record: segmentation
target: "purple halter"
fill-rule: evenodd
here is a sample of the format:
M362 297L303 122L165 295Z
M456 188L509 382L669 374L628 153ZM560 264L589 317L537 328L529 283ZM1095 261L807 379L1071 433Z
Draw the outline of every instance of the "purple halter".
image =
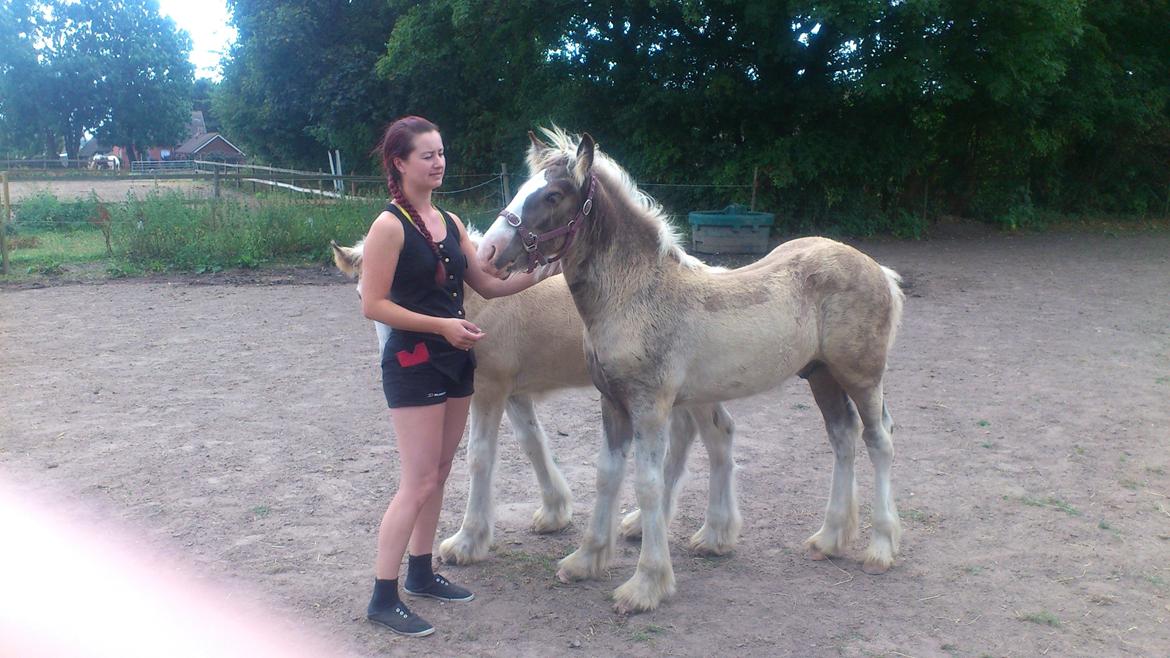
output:
M520 236L529 261L526 273L532 273L538 265L545 265L560 259L566 254L572 244L580 223L591 213L594 193L596 188L596 177L591 174L586 198L575 218L562 227L540 234L534 232L525 226L523 221L520 217L505 209L499 214L505 218L509 225L516 229ZM567 234L565 242L560 251L550 257L545 255L540 248L540 244L557 238Z

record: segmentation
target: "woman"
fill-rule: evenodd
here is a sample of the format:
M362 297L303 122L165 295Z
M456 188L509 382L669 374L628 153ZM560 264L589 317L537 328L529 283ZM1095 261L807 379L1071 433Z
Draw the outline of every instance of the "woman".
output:
M433 626L409 610L399 597L397 576L404 552L409 548L408 572L403 588L408 594L450 601L472 601L474 594L432 572L432 549L447 476L465 428L473 386L475 362L472 347L486 336L463 316L463 281L487 299L524 290L560 267L499 280L484 273L477 260L476 250L459 218L432 205L432 192L442 184L445 165L443 142L437 127L422 117L407 116L388 126L379 148L393 201L374 221L365 240L360 288L364 316L394 328L382 354L383 387L397 440L401 469L399 486L382 519L378 537L374 592L367 611L368 619L403 635L422 636L434 633Z

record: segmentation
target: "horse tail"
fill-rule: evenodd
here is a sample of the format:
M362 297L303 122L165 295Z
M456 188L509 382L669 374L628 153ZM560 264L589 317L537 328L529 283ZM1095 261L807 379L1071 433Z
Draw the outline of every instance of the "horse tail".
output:
M889 311L890 329L888 338L887 351L892 350L898 328L901 322L905 296L901 286L903 279L896 271L881 265L891 297L891 303Z

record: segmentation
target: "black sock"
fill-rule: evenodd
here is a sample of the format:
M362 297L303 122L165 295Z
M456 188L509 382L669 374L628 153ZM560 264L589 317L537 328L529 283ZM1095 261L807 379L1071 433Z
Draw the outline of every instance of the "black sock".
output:
M392 609L399 603L398 583L398 579L376 579L372 596L368 608L368 614L372 614L376 612Z
M434 577L432 566L432 554L418 556L408 555L408 571L405 586L414 591L426 590L432 584Z

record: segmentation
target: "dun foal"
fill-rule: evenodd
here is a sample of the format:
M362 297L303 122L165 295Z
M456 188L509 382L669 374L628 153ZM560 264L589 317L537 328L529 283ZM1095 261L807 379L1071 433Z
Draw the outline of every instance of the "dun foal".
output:
M616 501L631 444L635 454L637 501L642 513L642 549L634 576L614 592L615 606L621 613L653 609L676 588L667 544L664 463L671 410L706 405L763 392L798 374L807 379L823 416L836 459L823 527L806 541L811 558L819 559L842 552L856 532L858 512L854 476L854 444L860 435L876 471L871 540L863 560L866 572L882 573L893 564L901 531L890 482L892 422L884 403L882 381L904 302L897 275L851 247L823 238L804 238L783 244L755 264L722 274L696 267L684 258L661 207L638 190L624 170L598 150L588 133L577 140L557 129L544 131L553 144L543 143L530 133L529 167L531 176L479 243L479 256L488 272L501 277L562 257L564 276L586 330L586 356L592 382L601 391L605 442L598 461L597 496L593 517L580 548L561 561L557 577L566 581L600 576L607 563Z

